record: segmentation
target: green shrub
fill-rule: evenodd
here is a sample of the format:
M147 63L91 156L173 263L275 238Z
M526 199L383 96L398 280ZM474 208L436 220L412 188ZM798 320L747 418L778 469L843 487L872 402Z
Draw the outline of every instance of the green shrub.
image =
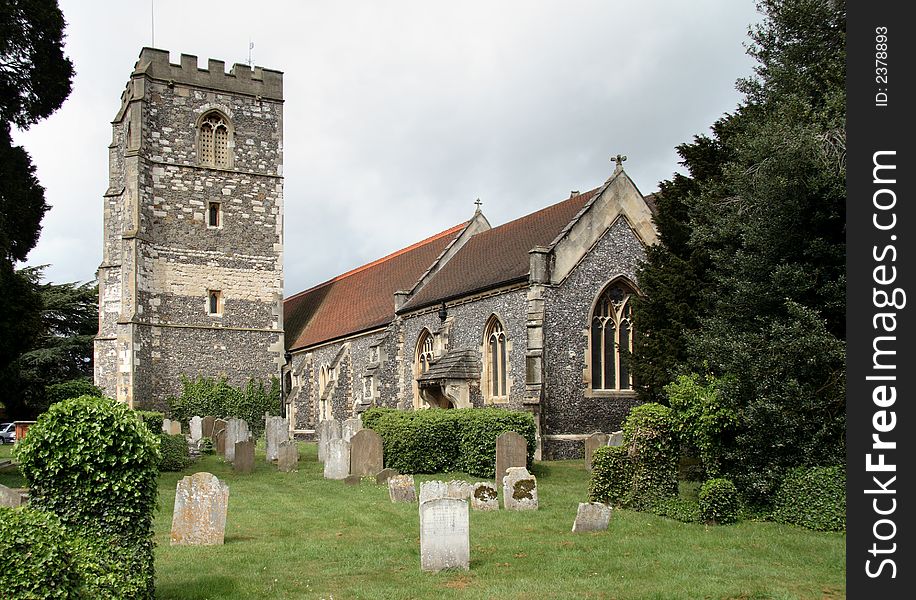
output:
M671 497L658 500L652 508L652 512L660 516L687 523L696 523L701 522L701 516L700 508L696 500L679 497Z
M110 399L84 396L53 404L31 427L28 435L16 447L20 470L30 486L30 506L56 514L67 529L76 535L119 550L127 559L122 574L123 584L140 592L130 597L152 599L154 572L152 530L153 512L157 505L159 452L157 439L129 408Z
M600 502L622 507L627 504L629 500L632 477L632 463L625 446L605 446L597 449L593 456L592 469L589 492L589 499L593 502Z
M53 404L68 399L83 396L89 396L102 397L104 394L102 390L94 385L89 378L78 378L46 386L45 391L48 405Z
M726 442L731 440L738 425L738 419L736 413L725 405L721 398L720 389L723 381L708 375L703 381L698 374L693 373L689 375L682 375L663 389L672 410L672 426L681 444L685 449L696 450L706 473L714 477L720 475L722 470L721 460Z
M723 478L715 478L707 481L703 484L698 495L700 515L703 521L718 524L729 524L737 521L740 505L737 489L731 480Z
M168 471L170 472L181 471L191 464L191 462L187 440L183 435L170 435L163 433L158 436L160 441L160 450L161 458L159 464L159 471L164 472Z
M73 545L71 537L55 515L40 510L24 509L12 509L0 507L0 595L11 600L86 598L77 552Z
M136 410L135 413L140 420L144 423L154 435L158 435L162 433L162 429L164 420L164 416L163 412L153 411Z
M375 429L374 426L380 418L389 413L398 412L398 410L393 408L373 407L368 409L361 414L362 423L364 428Z
M846 472L842 466L832 467L802 467L791 470L777 490L772 518L778 522L792 524L819 531L846 531Z
M637 509L649 509L660 500L676 496L678 491L677 470L679 456L678 445L669 408L655 403L648 403L632 408L623 426L624 444L633 462L629 505Z
M201 454L206 455L212 455L214 452L214 447L213 440L208 437L202 437L198 442L198 449Z
M268 388L262 381L251 379L244 388L237 388L229 384L224 377L218 379L202 377L193 380L182 376L182 393L178 398L168 398L171 417L187 423L193 416L212 416L225 419L233 417L245 419L252 434L256 438L262 434L265 426L264 414L280 415L280 383L278 378L271 378Z
M362 415L364 426L375 430L384 440L385 466L407 473L433 473L451 471L463 471L475 477L495 477L495 446L497 437L507 431L515 431L527 439L528 447L528 462L530 466L535 446L535 424L531 414L494 409L471 409L406 411L371 409Z

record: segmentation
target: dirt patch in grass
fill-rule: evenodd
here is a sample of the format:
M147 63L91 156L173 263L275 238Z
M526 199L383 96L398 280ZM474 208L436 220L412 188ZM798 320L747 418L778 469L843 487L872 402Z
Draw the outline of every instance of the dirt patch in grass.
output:
M460 575L444 583L444 587L451 589L463 590L473 583L473 579L467 575Z

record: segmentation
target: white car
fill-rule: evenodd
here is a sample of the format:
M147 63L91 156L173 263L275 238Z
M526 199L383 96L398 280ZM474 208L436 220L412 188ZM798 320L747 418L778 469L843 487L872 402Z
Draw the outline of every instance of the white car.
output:
M0 444L13 443L16 441L15 427L14 423L0 423Z

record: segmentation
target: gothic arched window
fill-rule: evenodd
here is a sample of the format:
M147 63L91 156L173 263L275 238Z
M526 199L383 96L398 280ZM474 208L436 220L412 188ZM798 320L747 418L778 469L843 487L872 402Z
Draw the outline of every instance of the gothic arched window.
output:
M433 336L427 329L423 329L418 339L416 352L415 369L415 374L417 377L429 370L430 364L434 357L433 344Z
M218 112L212 111L204 116L199 125L198 144L198 151L199 163L204 166L227 168L231 167L230 152L230 126L227 118Z
M484 342L485 346L485 363L484 370L485 376L484 387L487 397L491 399L505 399L508 395L508 377L507 373L508 359L507 338L503 325L495 315L490 317L485 328Z
M632 378L622 354L632 353L632 315L630 299L635 293L632 288L622 281L615 281L603 291L596 304L591 318L590 335L590 369L592 390L632 390Z

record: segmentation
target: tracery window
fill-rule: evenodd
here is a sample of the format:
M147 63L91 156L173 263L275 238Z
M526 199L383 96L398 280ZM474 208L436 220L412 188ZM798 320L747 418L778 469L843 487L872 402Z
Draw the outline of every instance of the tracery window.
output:
M631 298L636 293L622 281L615 281L604 290L595 306L591 320L590 337L591 387L594 390L632 390L632 378L625 360L621 355L631 353L633 340Z
M507 339L503 325L495 315L489 319L485 329L485 389L487 394L491 399L507 397L508 381L507 370L508 358Z
M207 114L203 119L199 127L198 144L200 165L224 168L230 168L230 158L229 143L230 133L228 120L222 115L215 111Z
M427 372L434 357L433 346L433 336L427 329L423 329L418 339L416 354L415 370L417 376Z

